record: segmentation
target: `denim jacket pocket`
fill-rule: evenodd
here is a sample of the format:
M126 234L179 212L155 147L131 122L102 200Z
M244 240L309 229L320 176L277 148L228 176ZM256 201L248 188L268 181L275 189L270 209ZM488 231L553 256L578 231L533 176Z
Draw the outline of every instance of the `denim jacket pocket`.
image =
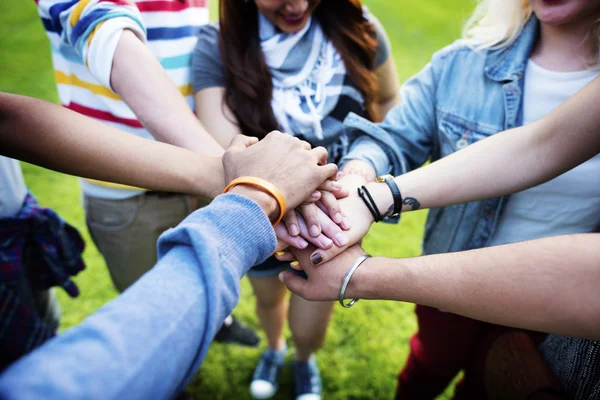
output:
M447 114L440 116L439 123L440 157L446 156L464 148L471 144L484 139L496 133L502 129L494 129L493 127L479 123L473 123L459 117Z

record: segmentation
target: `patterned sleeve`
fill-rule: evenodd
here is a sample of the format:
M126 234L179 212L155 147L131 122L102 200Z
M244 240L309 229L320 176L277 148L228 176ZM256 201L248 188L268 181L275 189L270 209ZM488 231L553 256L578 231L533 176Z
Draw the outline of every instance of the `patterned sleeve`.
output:
M132 30L141 40L146 41L146 31L139 11L133 0L38 0L37 5L39 14L52 46L58 49L65 46L71 47L76 55L102 84L110 88L110 77L112 66L112 62L121 33L125 29Z

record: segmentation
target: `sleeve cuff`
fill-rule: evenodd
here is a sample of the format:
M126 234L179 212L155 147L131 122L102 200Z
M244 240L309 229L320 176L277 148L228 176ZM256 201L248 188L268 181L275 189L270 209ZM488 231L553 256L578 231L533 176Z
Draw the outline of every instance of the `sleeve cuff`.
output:
M380 176L391 172L391 166L388 157L384 150L375 142L364 137L361 137L356 140L348 153L342 158L340 166L343 167L344 164L352 160L361 160L369 163L375 171L377 176Z
M127 17L119 17L106 20L100 25L89 35L88 40L87 52L84 55L84 59L89 70L102 85L111 89L110 80L114 56L123 30L128 29L132 31L142 42L146 43L146 34L145 30L138 20Z
M226 194L216 197L208 206L196 211L189 216L178 226L165 232L159 240L158 247L159 259L174 245L187 245L195 247L203 244L202 235L195 232L202 232L213 237L212 245L217 244L220 259L222 263L236 270L241 278L251 267L264 261L272 254L276 247L277 241L274 230L268 218L258 204L246 197L234 194ZM196 253L201 253L202 249L197 249Z

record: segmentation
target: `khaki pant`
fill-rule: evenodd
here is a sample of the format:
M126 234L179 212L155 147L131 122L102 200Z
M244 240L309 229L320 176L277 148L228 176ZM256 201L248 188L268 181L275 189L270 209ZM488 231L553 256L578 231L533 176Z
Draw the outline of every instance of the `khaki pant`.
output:
M157 241L160 235L169 228L174 227L193 211L189 196L180 194L148 192L141 195L123 200L108 200L84 196L84 204L87 225L94 242L103 256L110 272L114 285L119 291L123 291L132 284L157 263Z

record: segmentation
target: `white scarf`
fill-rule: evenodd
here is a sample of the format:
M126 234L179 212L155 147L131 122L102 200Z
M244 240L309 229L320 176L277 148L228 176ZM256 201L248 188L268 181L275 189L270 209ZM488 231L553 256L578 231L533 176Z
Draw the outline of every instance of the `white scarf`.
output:
M311 17L303 29L298 32L290 34L280 32L263 14L259 12L259 28L262 50L267 64L271 72L273 85L272 104L273 113L282 131L296 136L301 135L308 140L312 138L324 140L322 121L335 107L344 88L345 67L341 57L333 45L325 36L319 24Z

